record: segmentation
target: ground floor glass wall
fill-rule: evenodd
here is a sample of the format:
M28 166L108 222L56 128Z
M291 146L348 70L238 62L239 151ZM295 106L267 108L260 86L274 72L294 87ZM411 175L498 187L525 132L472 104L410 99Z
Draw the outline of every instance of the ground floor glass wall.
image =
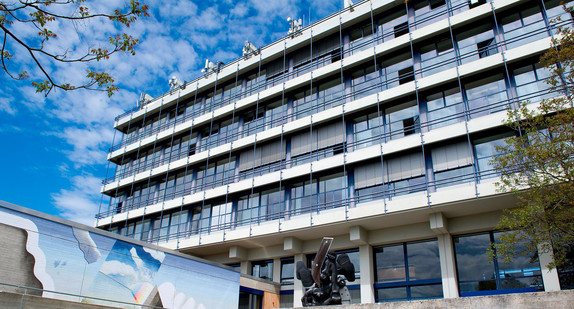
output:
M377 302L438 298L443 297L442 282L440 267L438 244L438 240L429 240L427 241L404 243L373 248L374 253L375 273L375 296Z
M492 243L496 243L503 232L489 232L479 234L459 236L454 237L454 244L460 296L471 296L497 294L519 292L532 292L544 290L540 265L536 251L529 254L518 254L512 257L511 262L505 262L494 253L494 257L491 262L486 252Z

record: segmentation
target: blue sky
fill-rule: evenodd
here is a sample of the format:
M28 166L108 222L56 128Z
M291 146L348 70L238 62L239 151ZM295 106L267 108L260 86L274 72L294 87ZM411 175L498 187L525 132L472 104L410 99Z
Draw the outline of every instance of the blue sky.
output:
M0 74L0 199L12 203L87 224L92 225L102 197L100 193L101 180L106 177L107 163L106 156L114 136L113 123L115 116L135 106L140 94L144 91L154 97L169 91L168 80L172 75L189 82L198 76L206 60L228 62L240 56L244 41L249 40L259 47L266 45L284 36L288 29L287 17L303 18L305 26L343 8L343 0L305 0L187 1L144 1L151 8L150 17L142 20L125 31L141 39L134 56L116 55L107 61L94 64L93 68L107 70L112 74L121 90L110 99L102 92L84 91L52 91L48 97L36 93L30 83L38 72L24 52L11 45L14 56L9 65L16 71L26 69L32 77L29 81L13 81L4 72ZM60 52L65 45L71 53L104 43L114 28L108 21L95 21L75 25L55 23L51 26L59 36L45 47ZM81 80L88 66L52 64L45 62L46 67L54 77ZM121 1L103 0L86 3L92 10L109 11L121 5ZM24 37L34 37L34 31L16 23L12 28Z

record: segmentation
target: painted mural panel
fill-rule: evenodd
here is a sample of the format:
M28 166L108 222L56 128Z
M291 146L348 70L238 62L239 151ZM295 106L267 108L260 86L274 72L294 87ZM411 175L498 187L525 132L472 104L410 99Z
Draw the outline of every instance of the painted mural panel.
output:
M237 308L239 296L239 273L227 269L109 237L96 233L33 216L0 206L0 230L4 234L2 244L10 246L15 254L7 256L0 264L0 274L4 274L3 283L40 288L38 292L44 297L98 304L113 305L108 300L114 301L113 306L131 308L143 306L170 308L202 309L217 308ZM24 258L32 262L23 263Z

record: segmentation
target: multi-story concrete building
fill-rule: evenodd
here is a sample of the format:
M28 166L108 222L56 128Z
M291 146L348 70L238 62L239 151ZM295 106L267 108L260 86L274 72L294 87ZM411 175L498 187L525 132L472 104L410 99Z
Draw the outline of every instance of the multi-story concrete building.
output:
M332 250L348 253L356 265L358 280L349 284L354 301L365 303L403 299L436 298L532 291L549 291L572 286L571 273L545 269L552 256L539 251L537 262L521 255L508 265L496 259L490 264L485 250L503 233L494 229L502 210L516 205L512 196L496 192L497 174L488 163L505 137L518 134L502 125L507 109L526 99L533 103L555 95L544 81L550 73L539 65L539 56L547 50L556 31L550 20L561 15L563 24L571 23L571 17L556 0L519 1L515 0L415 0L407 1L375 0L359 2L310 26L292 31L288 36L225 65L213 65L203 77L183 85L175 85L170 92L116 118L117 137L108 157L112 165L101 192L112 198L97 215L98 227L236 267L242 272L283 283L282 306L298 305L304 289L294 275L294 262L311 260L323 235L335 237Z

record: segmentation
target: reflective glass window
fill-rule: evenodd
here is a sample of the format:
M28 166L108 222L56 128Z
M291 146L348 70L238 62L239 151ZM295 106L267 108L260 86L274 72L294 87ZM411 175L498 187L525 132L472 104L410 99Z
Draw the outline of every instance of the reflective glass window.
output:
M404 300L438 298L442 298L442 282L437 240L424 241L398 244L373 248L376 272L375 277L376 282L375 286L377 302Z
M487 250L493 242L497 242L501 232L489 232L481 234L454 237L454 243L459 286L461 296L466 296L496 294L496 290L512 289L512 292L531 292L543 290L541 271L537 256L535 251L530 256L523 255L517 255L511 263L505 263L498 258L495 253L494 259L491 261L487 254Z

